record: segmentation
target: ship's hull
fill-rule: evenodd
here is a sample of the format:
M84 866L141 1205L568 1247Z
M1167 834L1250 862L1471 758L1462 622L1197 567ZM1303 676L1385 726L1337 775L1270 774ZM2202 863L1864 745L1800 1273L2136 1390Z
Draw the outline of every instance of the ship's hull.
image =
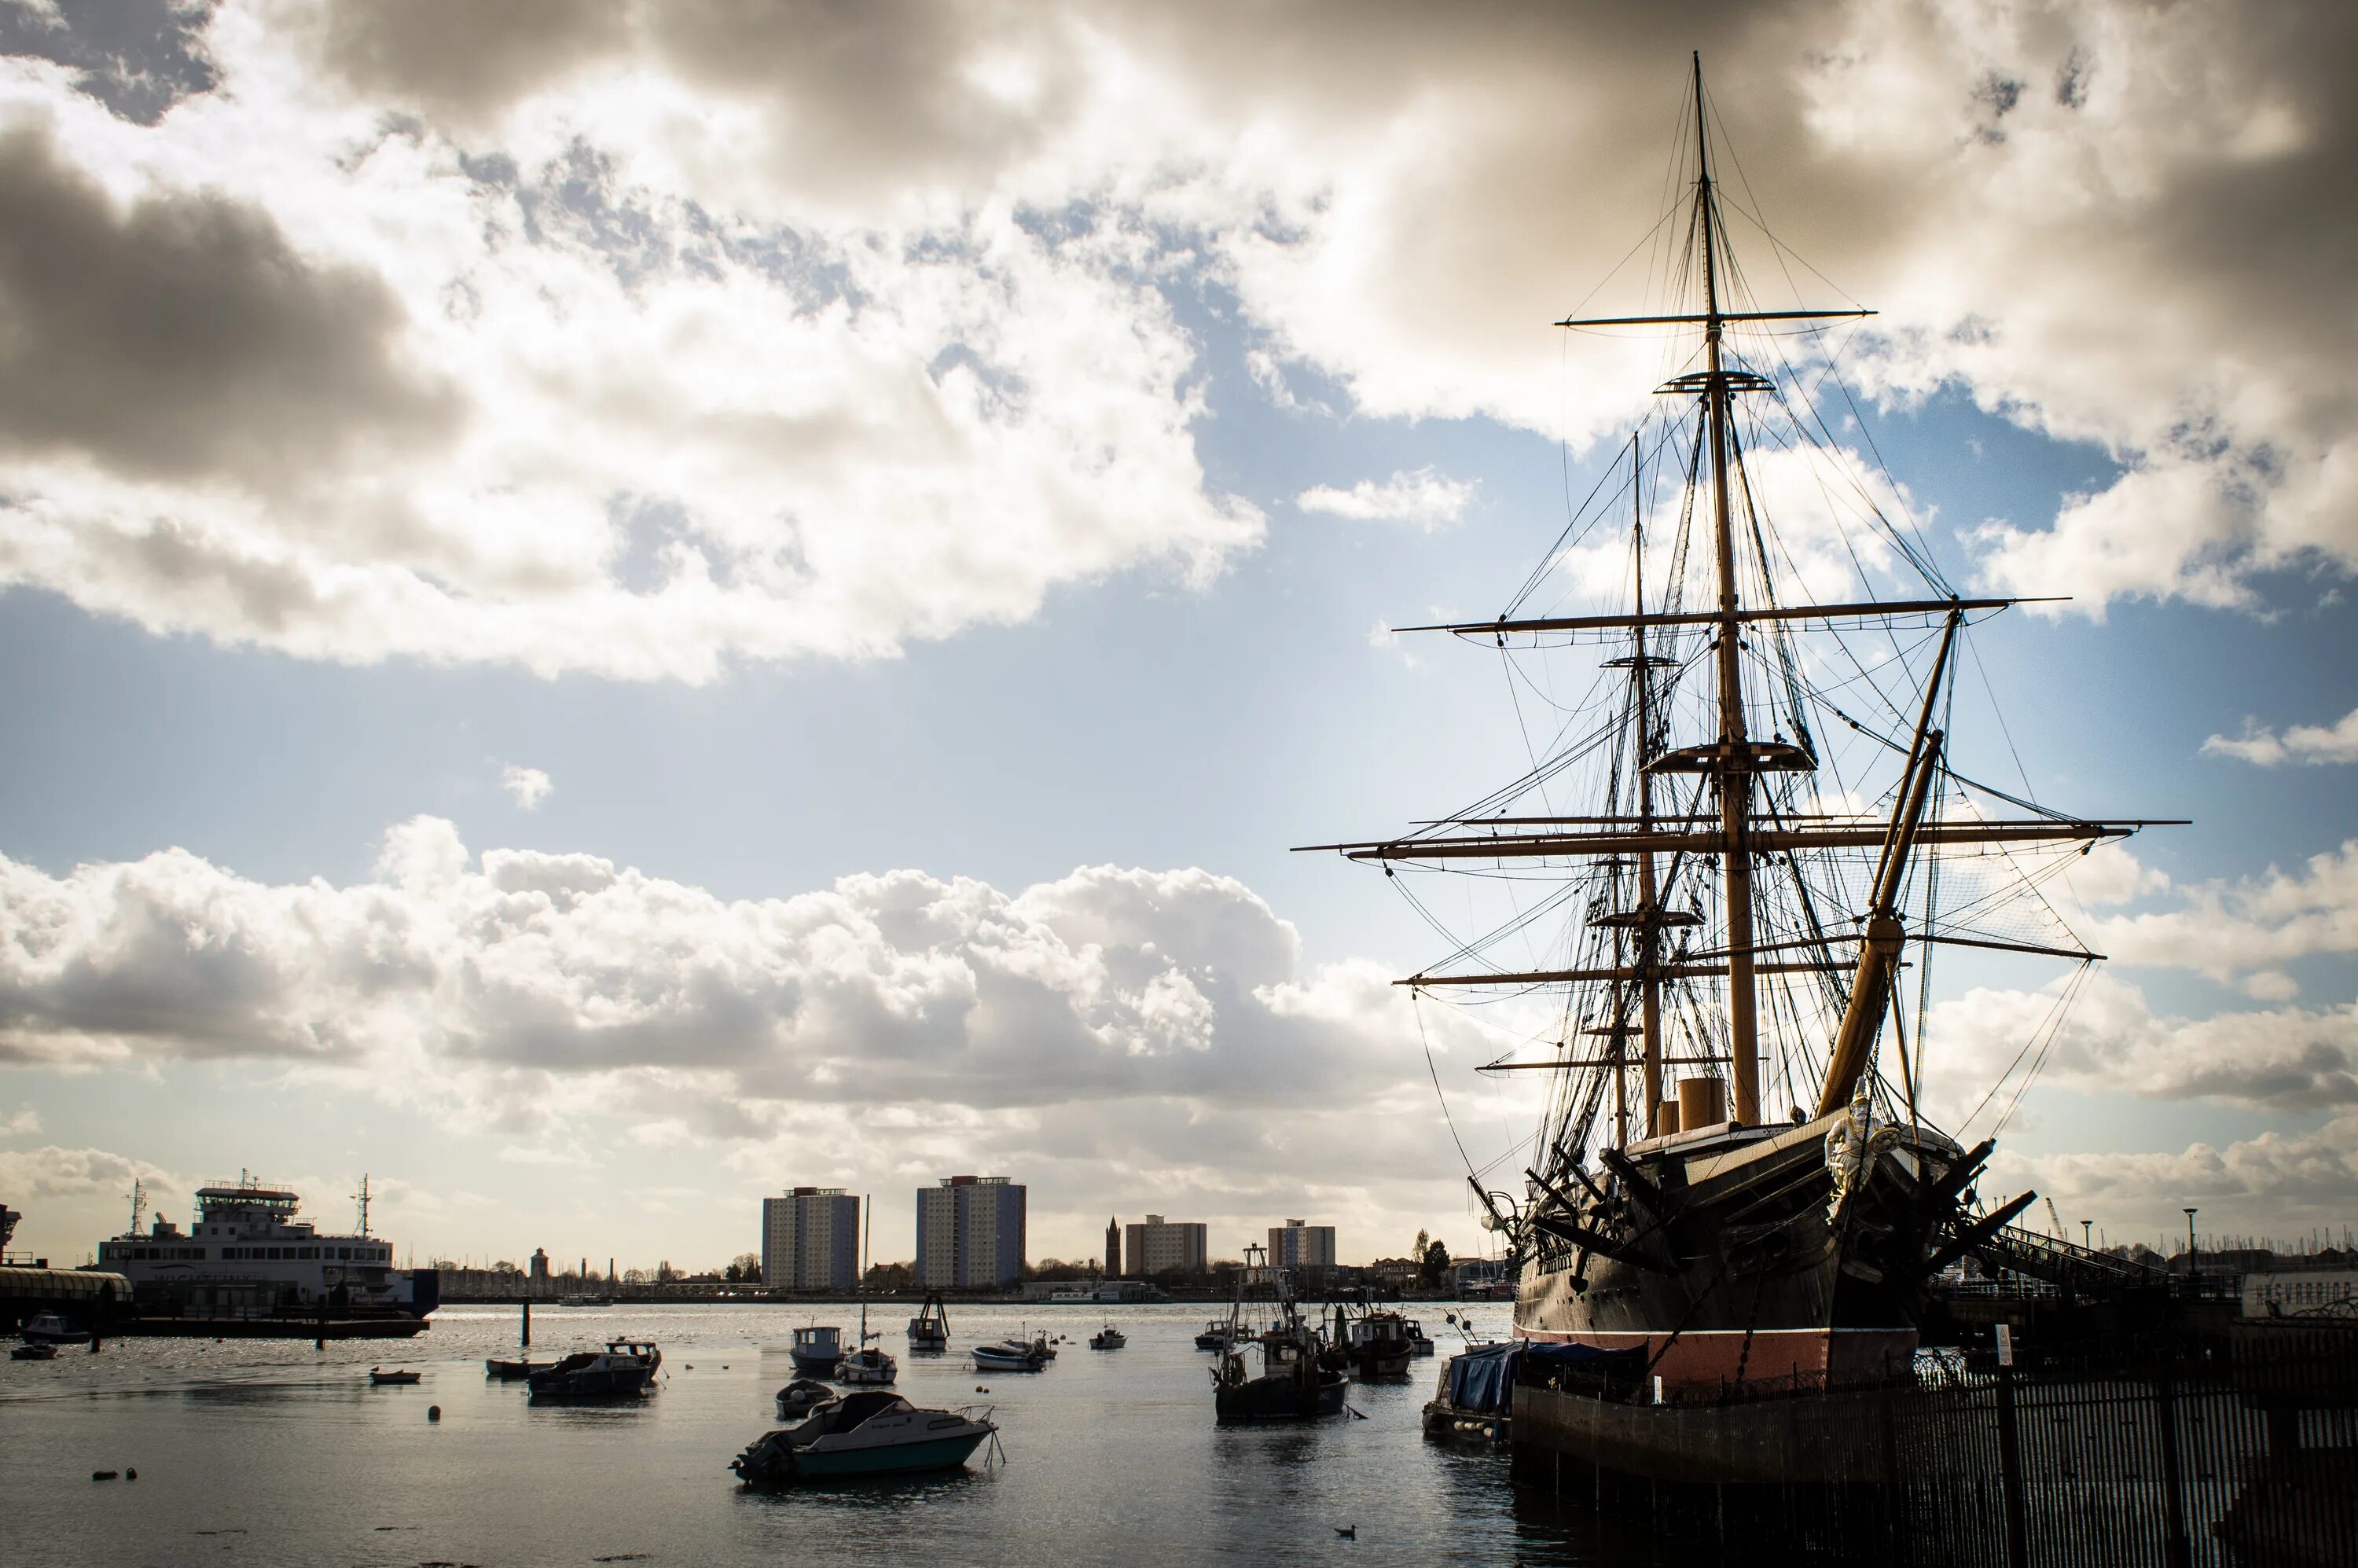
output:
M1927 1254L1956 1207L1942 1181L1959 1152L1937 1134L1851 1123L1847 1112L1776 1133L1730 1133L1719 1139L1634 1152L1631 1165L1642 1183L1617 1182L1614 1204L1585 1206L1579 1222L1618 1255L1574 1244L1546 1249L1527 1263L1517 1304L1517 1332L1528 1338L1616 1349L1642 1348L1665 1387L1790 1380L1821 1387L1867 1382L1906 1372L1916 1349Z
M1339 1415L1344 1411L1347 1384L1339 1375L1325 1374L1312 1382L1287 1371L1216 1389L1216 1418L1222 1423L1307 1421Z

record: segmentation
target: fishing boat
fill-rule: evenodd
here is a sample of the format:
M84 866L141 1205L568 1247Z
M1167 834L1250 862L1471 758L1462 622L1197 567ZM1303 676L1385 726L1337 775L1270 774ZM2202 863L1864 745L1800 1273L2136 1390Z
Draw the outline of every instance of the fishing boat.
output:
M81 1326L54 1312L41 1312L24 1324L20 1333L22 1340L28 1345L69 1346L88 1344L92 1337L91 1330Z
M418 1384L422 1379L422 1374L415 1370L372 1368L369 1376L372 1386L410 1386Z
M607 1342L601 1350L574 1353L527 1374L527 1379L534 1400L553 1401L637 1398L651 1390L663 1359L658 1346L651 1342L620 1339Z
M1933 961L1985 962L1985 952L2090 966L2098 960L2039 891L2059 862L2158 823L2075 815L1985 783L1950 745L1985 684L1959 682L1972 633L2020 600L1963 595L1905 514L1904 491L1836 442L1817 412L1836 372L1827 334L1870 312L1854 305L1764 308L1735 262L1696 66L1687 178L1673 177L1652 275L1674 292L1627 313L1564 319L1563 329L1607 334L1666 332L1663 378L1627 450L1496 614L1407 629L1455 637L1502 661L1518 695L1554 693L1530 772L1474 802L1393 837L1318 846L1376 870L1428 912L1435 875L1466 872L1470 900L1495 895L1441 961L1401 980L1420 1010L1437 999L1507 1001L1534 1026L1487 1071L1541 1075L1547 1098L1520 1192L1473 1191L1520 1263L1514 1332L1532 1341L1642 1350L1665 1385L1853 1384L1908 1372L1933 1276L1998 1233L2035 1195L1985 1204L1977 1190L2010 1100L2007 1076L1973 1085L1993 1121L1971 1147L1930 1115L1921 1080ZM2016 1061L2035 1072L2077 986L2069 983ZM1772 501L1807 495L1809 540L1779 534Z
M1266 1248L1249 1244L1228 1325L1227 1341L1211 1370L1217 1419L1221 1422L1296 1422L1338 1415L1344 1412L1347 1379L1325 1364L1325 1340L1303 1316L1293 1294L1290 1272L1266 1265ZM1256 1333L1247 1318L1249 1299L1256 1290L1267 1292L1270 1320Z
M1049 1359L1039 1346L1001 1343L993 1345L977 1345L969 1352L973 1365L979 1370L1037 1372L1044 1370Z
M988 1411L918 1409L897 1393L863 1390L816 1406L795 1425L768 1433L748 1446L729 1466L748 1485L773 1486L800 1481L920 1473L959 1467L997 1431Z
M1114 1350L1123 1348L1127 1342L1126 1337L1114 1325L1109 1323L1104 1325L1099 1332L1090 1336L1088 1343L1092 1350Z
M796 1379L777 1391L774 1400L779 1420L783 1422L797 1422L818 1405L841 1397L838 1390L826 1383L806 1379Z
M949 1331L943 1300L938 1291L926 1294L918 1316L908 1320L906 1333L909 1348L914 1354L939 1354L946 1351L949 1342Z
M1396 1311L1368 1311L1344 1322L1343 1347L1351 1373L1364 1380L1406 1377L1414 1350L1408 1320Z
M815 1324L793 1329L788 1356L797 1375L821 1379L831 1378L843 1359L840 1328L835 1325L820 1325Z
M1224 1319L1208 1320L1204 1330L1194 1336L1195 1347L1200 1350L1217 1351L1225 1347L1228 1343L1228 1322Z

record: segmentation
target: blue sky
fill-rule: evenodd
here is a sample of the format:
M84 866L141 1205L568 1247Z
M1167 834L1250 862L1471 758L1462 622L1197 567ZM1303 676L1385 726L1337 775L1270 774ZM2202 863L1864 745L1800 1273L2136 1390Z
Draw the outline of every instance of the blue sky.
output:
M0 1071L0 1188L37 1249L77 1257L114 1227L134 1173L168 1196L244 1165L300 1184L329 1217L363 1170L387 1185L384 1227L418 1253L715 1261L752 1246L760 1195L813 1180L878 1194L881 1250L930 1177L972 1168L1032 1180L1033 1252L1092 1253L1107 1210L1206 1217L1234 1241L1290 1214L1337 1223L1347 1256L1396 1252L1416 1227L1476 1242L1415 1030L1384 979L1436 957L1436 938L1368 872L1289 846L1378 833L1476 798L1526 765L1496 658L1379 628L1498 607L1551 542L1643 402L1628 360L1548 328L1647 222L1589 148L1659 172L1686 40L1597 22L1646 80L1609 82L1588 38L1549 35L1576 112L1517 77L1477 114L1488 39L1420 63L1417 20L1356 64L1389 91L1359 104L1222 70L1219 40L1144 6L1001 35L957 6L908 20L1000 97L988 136L882 135L802 74L751 86L632 8L477 41L479 71L366 8L222 6L159 116L72 54L80 17L19 25L0 110L10 200L102 201L90 276L218 265L178 308L252 316L218 362L98 331L90 404L8 410L0 850L9 860ZM1900 203L1882 241L1874 204L1764 205L1779 230L1888 312L1858 350L1875 443L1955 579L2075 597L2063 614L2007 613L1973 640L2009 728L1963 736L1984 777L2076 811L2194 819L2137 838L2082 932L2120 957L2009 1131L2002 1173L2129 1237L2198 1201L2227 1228L2287 1236L2355 1218L2356 758L2351 524L2331 488L2348 450L2346 389L2284 347L2264 386L2217 386L2234 313L2278 287L2261 257L2197 257L2172 325L2101 314L2147 277L2162 201L2115 169L2074 186L2075 143L2102 139L2180 202L2217 197L2216 174L2168 122L2212 114L2287 178L2344 149L2285 37L2252 43L2220 103L2159 90L2207 40L2182 16L2108 33L2094 5L1888 30L1867 11L1797 6L1716 89L1751 172L1790 158L1887 195L1894 162L1845 152L1837 125L1914 81L1954 122L1918 159L1965 187L1952 211ZM1477 1158L1529 1132L1520 1090L1477 1078L1479 1026L1441 1022L1441 1076ZM2039 82L2105 38L2094 96L1987 142L1995 72ZM1776 44L1821 11L1853 29L1879 76L1832 81ZM1346 517L1301 499L1427 475L1457 499L1411 517ZM196 212L276 235L298 282L256 292L233 275L265 242L207 251ZM1921 276L1945 238L2013 222L2009 276ZM1526 203L1497 194L1509 153L1561 148L1573 177ZM887 100L919 92L937 61L847 41ZM293 126L372 145L362 173L276 147ZM757 144L738 166L682 127L687 101ZM632 534L613 473L692 525ZM1942 989L2035 990L2040 973L1960 964ZM854 196L808 152L839 132L873 182ZM467 213L534 217L473 255ZM713 592L678 593L683 544L706 552ZM1090 103L1146 105L1113 148ZM56 283L0 267L16 310ZM1465 176L1429 223L1430 163ZM511 767L546 775L529 805L502 784ZM1307 8L1283 28L1307 48L1329 23ZM1386 137L1455 157L1369 155ZM713 348L705 311L748 335Z

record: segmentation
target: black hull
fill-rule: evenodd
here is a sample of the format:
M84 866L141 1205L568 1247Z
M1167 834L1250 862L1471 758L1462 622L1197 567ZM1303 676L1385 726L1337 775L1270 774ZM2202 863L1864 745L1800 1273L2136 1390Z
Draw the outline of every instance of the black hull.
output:
M1412 1353L1403 1347L1396 1352L1376 1353L1354 1353L1350 1358L1351 1375L1362 1380L1397 1380L1409 1376Z
M1955 1145L1935 1134L1874 1129L1856 1162L1828 1134L1848 1130L1847 1112L1776 1133L1639 1152L1630 1162L1639 1181L1617 1180L1611 1205L1584 1204L1571 1230L1526 1265L1517 1307L1517 1333L1536 1339L1648 1350L1652 1372L1670 1385L1789 1382L1823 1386L1878 1380L1908 1370L1927 1303L1925 1278L1931 1250L1958 1217Z
M1345 1410L1346 1381L1338 1375L1322 1374L1315 1383L1307 1383L1288 1372L1216 1389L1216 1413L1221 1423L1275 1422L1310 1421L1340 1415Z
M328 1339L383 1339L413 1337L431 1326L427 1319L400 1315L380 1317L321 1319L289 1315L282 1317L242 1317L211 1318L200 1316L141 1317L127 1319L110 1327L111 1336L152 1337Z

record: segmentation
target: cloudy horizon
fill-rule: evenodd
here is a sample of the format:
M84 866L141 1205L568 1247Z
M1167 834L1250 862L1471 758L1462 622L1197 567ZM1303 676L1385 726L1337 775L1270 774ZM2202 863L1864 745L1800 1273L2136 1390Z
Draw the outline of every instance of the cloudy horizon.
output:
M2057 896L2106 966L2076 989L1992 1170L2122 1240L2163 1241L2194 1204L2207 1233L2294 1237L2358 1223L2358 682L2348 580L2358 565L2358 323L2334 303L2352 254L2353 15L2331 5L2152 7L2119 0L1801 0L1695 8L915 4L868 6L249 0L114 6L4 0L0 30L0 647L13 656L0 851L0 1199L27 1213L20 1247L77 1260L121 1225L135 1176L172 1213L241 1167L297 1185L323 1223L368 1172L380 1229L414 1254L716 1265L755 1245L759 1197L798 1184L875 1194L880 1259L905 1257L914 1189L962 1171L1027 1182L1033 1255L1094 1256L1108 1214L1204 1218L1221 1253L1289 1216L1337 1225L1347 1258L1397 1254L1418 1228L1477 1249L1457 1142L1511 1185L1537 1091L1477 1072L1523 1025L1394 988L1447 945L1363 870L1287 851L1451 811L1527 767L1513 686L1488 658L1391 627L1498 610L1648 409L1660 340L1557 332L1574 307L1640 302L1623 256L1660 213L1690 49L1704 52L1729 186L1754 287L1877 309L1822 345L1858 399L1841 455L1963 588L2060 597L1976 630L1974 672L2008 717L1974 741L2039 801L2093 814L2194 819L2080 861ZM2055 1009L2050 972L1943 961L1928 1040L1942 1113L1962 1116ZM1868 569L1826 538L1794 562L1805 583ZM1812 494L1764 452L1762 493L1805 513ZM1571 552L1555 564L1601 593L1618 567Z

